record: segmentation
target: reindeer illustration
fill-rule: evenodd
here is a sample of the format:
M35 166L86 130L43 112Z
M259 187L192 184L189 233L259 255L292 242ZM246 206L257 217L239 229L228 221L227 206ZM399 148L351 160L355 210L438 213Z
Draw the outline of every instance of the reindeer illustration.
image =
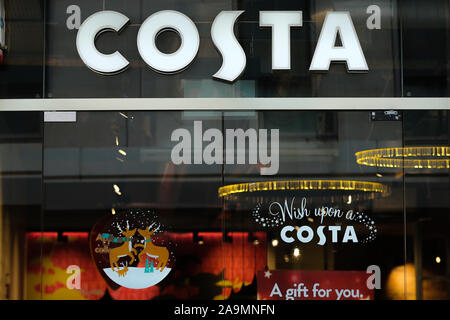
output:
M164 247L154 245L151 241L151 237L156 230L150 230L151 226L146 229L138 229L139 234L144 237L144 244L136 244L135 247L143 247L142 251L139 253L138 257L139 261L142 261L142 256L146 254L146 255L151 257L158 258L158 265L156 266L156 270L160 270L162 272L166 266L169 256L168 250Z
M118 268L116 272L121 276L124 276L129 268L125 267L123 270L119 270L118 262L121 257L129 256L131 259L130 264L132 264L135 260L134 254L135 256L138 252L133 248L132 243L132 239L136 232L136 229L132 230L129 230L129 225L127 220L127 226L126 231L122 231L118 223L117 226L124 237L125 237L123 243L120 247L114 248L110 250L109 254L111 269L115 272L114 267Z

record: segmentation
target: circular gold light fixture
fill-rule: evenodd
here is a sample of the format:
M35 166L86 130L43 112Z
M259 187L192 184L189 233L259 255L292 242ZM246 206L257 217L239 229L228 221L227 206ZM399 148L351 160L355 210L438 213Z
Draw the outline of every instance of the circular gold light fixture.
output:
M389 191L387 186L383 184L374 182L347 180L289 180L285 181L275 181L253 182L229 185L221 187L218 189L219 197L224 197L235 194L268 191L293 190L342 190L349 191L372 192L385 194Z
M357 163L361 165L380 167L401 168L428 168L439 169L450 168L450 147L432 146L427 147L411 147L389 148L375 149L362 151L355 153Z

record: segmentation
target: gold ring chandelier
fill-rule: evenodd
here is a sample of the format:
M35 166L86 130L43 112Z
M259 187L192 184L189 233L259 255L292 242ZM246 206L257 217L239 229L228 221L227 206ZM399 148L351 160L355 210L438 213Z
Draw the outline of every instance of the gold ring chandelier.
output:
M340 190L351 191L368 192L386 194L389 192L388 186L380 183L373 182L346 180L289 180L285 181L275 181L253 182L229 185L220 187L218 191L219 197L226 197L235 194L268 191L293 190Z
M427 147L411 147L375 149L362 151L355 153L357 163L361 165L381 167L400 168L428 168L439 169L450 168L450 147L432 146Z

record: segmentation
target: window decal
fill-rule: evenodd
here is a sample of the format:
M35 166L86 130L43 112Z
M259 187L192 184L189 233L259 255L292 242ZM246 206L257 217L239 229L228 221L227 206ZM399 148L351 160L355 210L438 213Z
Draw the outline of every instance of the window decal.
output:
M282 242L296 244L302 243L315 243L320 246L324 246L327 242L338 243L366 243L374 241L377 235L377 228L374 220L362 211L327 204L314 206L309 206L310 201L305 197L299 198L294 197L287 198L283 201L276 201L265 203L258 203L252 211L252 216L255 222L264 228L273 228L280 229L279 234ZM364 226L364 237L361 231L359 237L356 231L360 225Z
M131 289L144 289L155 285L162 281L172 271L175 261L173 247L169 241L166 232L166 227L159 221L157 216L153 211L132 209L127 211L119 212L101 219L92 229L90 241L91 253L95 263L100 273L112 289L123 287Z

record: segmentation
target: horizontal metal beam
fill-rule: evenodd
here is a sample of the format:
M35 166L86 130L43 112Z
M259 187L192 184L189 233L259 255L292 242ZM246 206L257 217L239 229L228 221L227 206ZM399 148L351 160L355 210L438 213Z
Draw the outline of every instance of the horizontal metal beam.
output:
M450 109L450 98L444 98L113 98L101 99L95 98L93 99L0 99L0 111L110 111L139 110L143 111L160 110L172 111L179 110L437 110Z

